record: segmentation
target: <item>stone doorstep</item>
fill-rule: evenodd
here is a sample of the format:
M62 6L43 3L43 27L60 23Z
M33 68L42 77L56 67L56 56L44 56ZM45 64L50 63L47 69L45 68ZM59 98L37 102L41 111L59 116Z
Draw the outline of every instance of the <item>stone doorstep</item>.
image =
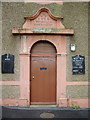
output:
M55 105L30 105L30 107L58 107Z

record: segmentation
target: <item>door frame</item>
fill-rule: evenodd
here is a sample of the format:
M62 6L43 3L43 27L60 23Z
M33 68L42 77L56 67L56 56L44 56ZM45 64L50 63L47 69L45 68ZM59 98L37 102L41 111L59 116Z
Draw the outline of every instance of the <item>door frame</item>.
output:
M50 42L56 47L57 53L57 70L56 77L57 75L56 80L57 85L56 96L56 105L59 106L63 106L63 104L66 108L67 106L66 89L66 54L67 56L66 49L66 36L58 35L60 36L56 35L28 35L30 36L23 35L22 37L21 35L21 39L20 43L21 41L20 54L20 99L28 101L26 102L27 106L31 105L30 104L30 55L31 57L30 53L31 47L37 42L41 40L45 40ZM62 76L64 77L61 77Z

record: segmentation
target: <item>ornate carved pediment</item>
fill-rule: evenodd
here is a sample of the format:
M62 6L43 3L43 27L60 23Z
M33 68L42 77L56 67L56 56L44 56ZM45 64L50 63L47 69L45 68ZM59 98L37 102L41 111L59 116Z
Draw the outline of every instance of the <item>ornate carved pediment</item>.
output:
M25 18L26 20L23 26L23 28L28 28L32 29L37 28L56 28L54 29L59 28L64 28L63 24L61 22L61 18L54 17L51 12L47 9L45 8L43 8L39 10L33 17L29 17Z
M65 29L64 25L63 25L61 20L63 19L61 18L55 17L50 11L49 9L45 8L41 8L35 15L31 17L27 17L25 18L25 22L22 27L21 29L13 29L12 32L14 34L30 34L34 33L33 34L37 33L41 34L39 33L44 33L51 34L49 33L53 34L52 33L56 34L54 33L59 34L73 34L74 32L74 31L69 29Z

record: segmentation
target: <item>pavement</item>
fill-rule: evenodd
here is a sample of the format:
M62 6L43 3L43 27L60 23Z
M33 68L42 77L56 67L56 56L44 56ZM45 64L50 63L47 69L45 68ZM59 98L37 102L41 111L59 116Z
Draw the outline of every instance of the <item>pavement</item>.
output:
M79 119L84 120L89 120L89 115L90 109L84 108L77 109L69 108L53 107L9 107L4 106L0 107L1 109L2 107L2 120L9 118L7 119L10 120L14 118L16 118L16 120L19 118L26 119L26 118L29 119L35 118L44 119L52 119L67 120L75 120L73 119L77 120L75 119L81 120Z

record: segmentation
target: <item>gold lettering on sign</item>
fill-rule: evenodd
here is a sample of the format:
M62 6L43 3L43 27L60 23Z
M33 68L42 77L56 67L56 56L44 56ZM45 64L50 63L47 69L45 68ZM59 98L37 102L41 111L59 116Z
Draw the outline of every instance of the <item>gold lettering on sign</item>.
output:
M39 17L34 20L33 21L33 28L54 28L55 26L56 21L51 18L50 17L47 12L43 12L38 16Z

